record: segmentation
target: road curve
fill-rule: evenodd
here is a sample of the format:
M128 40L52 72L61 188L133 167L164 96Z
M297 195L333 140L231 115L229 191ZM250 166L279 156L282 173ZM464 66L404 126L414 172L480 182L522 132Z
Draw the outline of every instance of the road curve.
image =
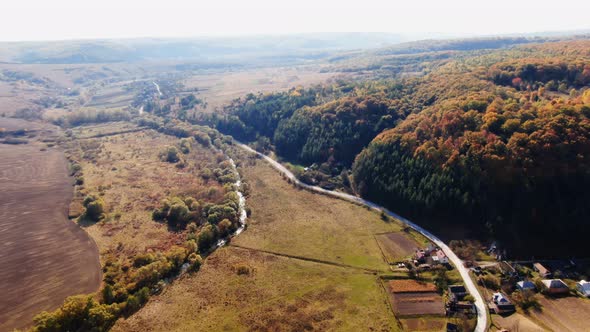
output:
M317 186L312 186L301 182L296 178L294 174L281 164L273 159L265 155L258 152L246 145L236 141L238 146L247 151L258 155L266 160L270 165L299 186L306 189L337 197L349 201L362 204L376 210L382 211L388 215L398 220L426 237L436 245L442 249L449 259L455 266L459 272L468 291L475 299L475 305L477 309L477 324L474 332L486 332L488 324L487 309L483 298L477 289L475 284L469 275L468 269L464 267L463 262L444 242L434 235L420 226L394 213L379 205L356 196L350 195L345 193L328 190Z

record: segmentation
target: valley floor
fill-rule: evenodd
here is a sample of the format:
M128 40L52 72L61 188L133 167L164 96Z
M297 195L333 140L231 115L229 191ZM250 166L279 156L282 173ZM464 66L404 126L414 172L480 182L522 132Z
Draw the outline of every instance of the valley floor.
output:
M178 279L160 295L153 297L144 308L127 320L119 320L113 331L254 330L302 330L312 328L318 330L361 330L392 331L401 330L401 326L392 313L385 291L381 285L379 275L390 270L375 239L374 234L388 232L401 232L401 226L396 221L383 221L377 213L347 202L297 189L285 181L269 166L263 162L250 159L242 165L242 170L251 187L251 194L246 202L253 212L247 230L234 239L230 245L217 251L207 259L198 273Z

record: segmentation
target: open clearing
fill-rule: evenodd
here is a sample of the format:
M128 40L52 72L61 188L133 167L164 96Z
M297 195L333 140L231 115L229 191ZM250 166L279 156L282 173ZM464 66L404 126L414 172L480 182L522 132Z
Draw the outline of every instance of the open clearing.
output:
M0 145L0 249L0 293L2 297L0 304L0 331L6 331L15 328L23 328L31 324L33 316L44 310L52 310L58 307L67 296L83 293L91 293L98 289L101 277L97 248L85 232L67 218L67 208L72 196L71 180L67 174L67 162L62 153L53 149L40 152L40 146L32 145Z
M393 220L383 221L377 213L345 201L295 188L283 179L277 172L264 162L251 160L247 164L254 163L254 165L242 165L243 172L251 188L251 194L247 201L253 212L247 232L235 239L233 243L241 246L297 256L302 256L362 268L383 271L389 270L373 234L388 232L401 232L401 225Z
M385 296L374 275L351 269L277 256L229 246L216 251L205 263L199 272L176 281L160 295L155 297L141 310L126 321L119 321L112 331L302 331L306 330L329 331L396 331L400 330L386 302ZM239 276L236 270L238 266L246 266L250 272Z
M375 236L375 237L385 256L388 262L391 263L402 260L404 258L411 255L420 245L404 233L396 232L398 233L394 233L380 234Z

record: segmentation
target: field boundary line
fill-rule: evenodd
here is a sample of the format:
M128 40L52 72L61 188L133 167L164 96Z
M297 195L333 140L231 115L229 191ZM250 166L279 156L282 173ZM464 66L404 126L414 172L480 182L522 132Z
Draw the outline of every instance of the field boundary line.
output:
M403 325L401 322L400 317L396 314L393 303L393 299L384 282L386 280L380 277L379 277L377 281L380 286L380 287L386 298L386 302L393 316L398 324L402 331L403 329Z
M329 265L344 268L354 269L374 273L383 273L388 271L372 269L340 263L324 260L302 256L288 254L261 249L253 248L234 244L230 242L229 246L231 246L240 249L253 251L260 252L277 256L305 261L310 262Z
M76 137L77 140L89 139L107 137L119 135L123 135L123 134L139 132L150 129L151 128L145 127L141 127L143 128L137 128L123 131L107 133L99 134L91 136L85 137Z
M390 263L384 251L376 237L377 236L382 234L373 234L373 238L377 245L380 250L382 257L388 266L390 270L393 270L391 265L392 263L391 261Z

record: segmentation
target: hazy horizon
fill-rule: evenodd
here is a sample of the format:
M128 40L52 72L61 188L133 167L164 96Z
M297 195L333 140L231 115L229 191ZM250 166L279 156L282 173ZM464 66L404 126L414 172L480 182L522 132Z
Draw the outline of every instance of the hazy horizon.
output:
M7 42L30 41L56 41L102 39L168 38L197 38L290 35L316 33L344 33L348 32L389 33L415 37L411 39L467 37L554 32L567 32L589 30L590 24L586 17L590 4L571 0L563 0L559 5L564 10L549 10L555 6L555 2L526 0L517 3L506 0L497 1L492 4L458 0L443 3L427 0L420 3L396 3L380 0L368 0L360 4L350 1L318 1L303 0L294 4L281 4L268 0L255 0L247 3L236 1L187 3L181 0L170 0L165 2L132 0L124 2L107 0L96 3L85 3L69 0L57 0L49 3L37 0L18 1L10 1L5 6L5 16L0 23L0 41Z

